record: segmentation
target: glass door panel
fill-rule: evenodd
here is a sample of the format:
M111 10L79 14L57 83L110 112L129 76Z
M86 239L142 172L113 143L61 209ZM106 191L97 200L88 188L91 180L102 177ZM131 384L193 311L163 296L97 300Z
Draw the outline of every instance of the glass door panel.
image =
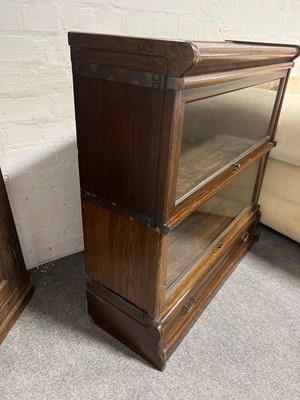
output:
M176 227L168 234L169 243L168 250L167 289L172 286L191 268L204 252L205 250L222 232L245 208L251 204L259 166L261 160L257 160L237 176L233 181L203 204L194 212Z
M270 121L279 85L279 79L268 83L187 103L185 105L181 150L176 195L177 202L198 189L204 181L214 176L222 170L235 163L245 153L267 138Z

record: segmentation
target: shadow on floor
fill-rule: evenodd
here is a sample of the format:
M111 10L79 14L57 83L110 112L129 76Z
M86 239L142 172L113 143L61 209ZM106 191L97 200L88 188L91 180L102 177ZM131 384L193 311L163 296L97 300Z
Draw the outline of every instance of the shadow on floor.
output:
M300 279L300 244L293 240L283 235L264 225L260 224L259 227L261 233L259 242L252 247L251 253L262 260L263 260L273 269L277 269L290 274L293 278Z
M63 258L54 262L48 263L30 270L35 286L35 292L31 300L28 305L28 311L41 321L41 325L54 325L61 324L65 335L69 330L71 335L88 335L89 339L112 347L114 351L121 352L129 358L141 358L116 340L100 328L95 325L92 319L87 312L86 299L86 278L84 268L84 258L83 251Z

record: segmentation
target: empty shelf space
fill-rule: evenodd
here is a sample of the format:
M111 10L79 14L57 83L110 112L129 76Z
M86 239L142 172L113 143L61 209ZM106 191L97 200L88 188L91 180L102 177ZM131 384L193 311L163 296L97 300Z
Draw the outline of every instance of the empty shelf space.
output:
M218 215L208 214L200 212L195 212L173 230L169 235L168 265L167 276L167 287L169 287L177 281L188 268L190 268L199 257L208 245L226 228L233 219L233 217Z
M182 142L181 152L179 166L179 171L177 184L176 197L178 199L192 190L208 178L223 168L233 163L235 159L254 146L257 141L253 139L236 137L237 136L223 135L213 138L203 143Z

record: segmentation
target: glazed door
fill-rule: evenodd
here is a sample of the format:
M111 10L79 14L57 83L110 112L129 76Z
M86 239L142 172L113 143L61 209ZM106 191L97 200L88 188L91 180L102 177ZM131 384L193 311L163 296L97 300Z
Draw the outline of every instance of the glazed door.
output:
M215 194L192 213L183 221L168 233L168 254L166 288L169 292L194 268L198 269L199 260L205 253L214 252L213 242L232 224L234 224L236 220L243 211L250 207L254 208L256 195L255 191L258 173L261 165L261 159L258 159L238 175L226 186Z
M19 242L5 187L0 168L0 344L26 304L31 295L33 288L29 275L26 269Z
M185 103L178 176L176 191L176 205L211 181L214 177L236 165L240 165L243 156L256 151L262 144L270 142L270 124L279 86L280 81L276 80L263 84L219 95Z

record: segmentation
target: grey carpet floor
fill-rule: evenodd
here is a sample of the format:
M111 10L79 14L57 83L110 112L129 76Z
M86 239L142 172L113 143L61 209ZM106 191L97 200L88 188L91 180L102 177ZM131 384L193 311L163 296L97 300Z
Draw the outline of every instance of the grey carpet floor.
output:
M36 291L29 304L2 344L0 351L0 400L71 399L114 399L135 400L166 399L217 400L221 399L300 400L300 245L262 226L261 240L242 261L171 357L164 372L157 371L128 349L97 327L86 313L84 264L82 252L32 270Z

